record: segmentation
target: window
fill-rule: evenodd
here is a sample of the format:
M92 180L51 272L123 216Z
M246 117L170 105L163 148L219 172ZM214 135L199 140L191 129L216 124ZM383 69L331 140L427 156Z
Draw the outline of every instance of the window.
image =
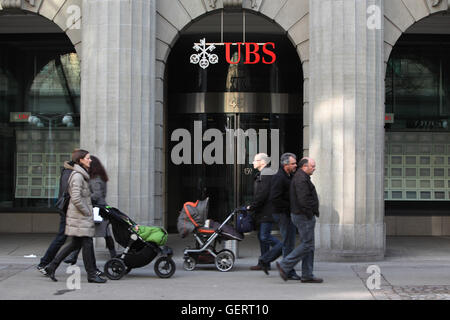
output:
M71 151L79 145L80 87L80 63L72 44L64 34L16 34L0 36L0 117L0 141L4 155L0 161L0 211L48 211L52 208L58 193L60 171L64 160L70 160Z
M450 164L448 160L450 153L450 130L449 126L450 110L450 37L444 35L436 36L404 35L395 47L388 63L386 78L386 113L394 114L393 123L386 123L385 164L385 200L398 201L450 201Z
M437 40L424 42L421 37L410 37L401 39L394 49L389 60L386 75L386 113L394 113L394 122L386 125L386 130L445 131L450 132L450 38L443 36Z

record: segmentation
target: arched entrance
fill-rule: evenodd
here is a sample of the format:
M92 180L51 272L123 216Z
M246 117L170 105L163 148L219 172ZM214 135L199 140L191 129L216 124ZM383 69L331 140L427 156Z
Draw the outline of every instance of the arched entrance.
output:
M73 41L64 30L68 32L70 26L62 29L48 18L58 21L63 21L66 14L52 13L46 1L33 2L34 5L24 1L20 2L2 1L2 9L0 13L0 45L2 49L0 53L0 121L2 129L0 133L0 143L3 148L3 156L0 165L2 180L0 187L0 212L5 213L12 212L10 221L3 225L7 228L19 220L21 226L15 229L16 232L53 232L59 215L48 213L56 212L53 205L58 193L60 168L63 162L70 159L70 154L74 147L79 147L80 117L80 60Z
M164 164L168 156L165 144L166 138L163 133L164 121L164 111L168 108L166 72L167 59L172 48L175 44L181 31L194 21L211 12L230 8L230 4L234 3L233 10L243 8L251 12L263 15L276 23L284 29L288 37L294 46L301 60L303 72L303 86L305 94L303 96L303 111L308 115L309 96L307 88L309 88L309 1L220 1L209 1L202 4L177 0L172 2L166 1L157 2L156 13L156 63L155 67L156 73L155 122L157 126L155 138L155 192L153 198L156 214L162 213L163 225L168 226L167 218L169 214L167 204L164 200L170 191L164 178L167 172L167 168ZM305 155L309 152L309 116L305 116L303 124L303 134L304 138L303 147Z
M450 225L448 221L450 198L450 131L449 127L450 113L450 68L450 62L448 58L450 51L450 20L447 12L448 4L437 1L424 6L420 12L418 8L410 8L409 22L401 25L403 31L398 37L388 33L386 47L386 75L385 86L386 90L385 159L385 207L387 235L450 235ZM388 27L396 23L396 19L387 23Z
M303 153L303 102L303 76L299 56L282 29L263 17L249 12L245 13L245 35L242 34L243 11L223 12L223 37L220 32L222 12L213 13L199 20L180 33L180 37L169 55L167 70L168 94L166 119L167 159L167 187L168 229L175 232L178 212L184 202L210 197L210 218L220 221L234 208L252 201L254 172L252 166L253 155L257 152L267 152L274 160L274 170L278 169L278 159L282 153L292 152L301 157ZM249 57L244 53L245 47L216 45L217 62L204 69L188 60L192 53L192 45L202 37L215 43L228 42L242 42L244 36L246 42L259 43L274 43L276 59L272 64L244 63ZM264 56L265 60L273 58Z

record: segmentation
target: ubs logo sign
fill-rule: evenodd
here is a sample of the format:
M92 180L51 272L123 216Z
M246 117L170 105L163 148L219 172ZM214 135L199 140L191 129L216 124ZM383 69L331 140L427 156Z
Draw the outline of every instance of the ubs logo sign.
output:
M205 38L204 38L200 40L200 44L195 43L193 49L200 53L196 54L192 54L190 57L190 63L194 64L198 64L201 68L205 69L211 64L216 64L218 61L218 55L209 53L211 52L216 48L214 44L210 44L207 48Z
M194 43L193 49L197 51L197 53L190 55L190 63L194 64L198 64L201 68L206 69L209 65L218 63L219 59L218 55L211 52L217 47L215 46L225 45L225 57L228 64L238 64L241 60L241 55L244 59L244 64L256 64L261 62L264 64L273 64L276 60L276 55L274 51L276 45L272 42L262 43L246 42L230 43L232 42L216 43L206 43L206 39L202 38L199 43ZM231 54L231 45L238 45L237 56ZM241 52L241 47L244 47L242 55ZM259 52L261 48L262 54Z

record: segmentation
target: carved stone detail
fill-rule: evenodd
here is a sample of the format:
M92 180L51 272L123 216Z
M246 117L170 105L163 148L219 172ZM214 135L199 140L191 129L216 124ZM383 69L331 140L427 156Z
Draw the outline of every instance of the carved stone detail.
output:
M20 9L21 7L21 0L1 0L0 3L2 8L5 9Z
M226 8L230 8L230 7L234 8L238 7L242 7L243 0L223 0L223 7Z
M34 7L36 4L36 0L0 0L1 7L4 9L19 9L23 8L25 2L29 4L30 6Z
M442 1L443 0L434 0L432 4L433 7L436 7L440 5Z
M211 8L215 8L216 6L216 4L217 0L209 0L209 5Z

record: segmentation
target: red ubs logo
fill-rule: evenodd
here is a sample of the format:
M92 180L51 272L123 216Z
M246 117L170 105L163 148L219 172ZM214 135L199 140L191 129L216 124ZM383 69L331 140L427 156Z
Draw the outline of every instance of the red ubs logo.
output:
M273 42L269 42L262 44L249 42L245 43L237 42L238 49L237 54L237 59L231 59L231 46L234 43L225 43L226 53L226 61L231 64L238 64L241 60L241 47L245 45L245 57L244 64L256 64L260 62L260 61L264 64L273 64L276 60L276 56L272 49L275 49L275 45ZM262 54L259 53L262 46ZM265 59L267 55L270 59Z
M243 58L244 64L256 64L261 62L264 64L273 64L276 60L275 47L275 43L271 42L264 43L246 42L230 43L232 42L218 43L207 43L204 37L199 43L195 43L193 49L197 51L197 53L190 55L190 63L194 64L198 64L201 68L206 69L211 64L216 64L218 61L218 55L211 53L218 46L225 45L225 55L226 61L230 64L239 64ZM237 52L232 54L231 46L237 46Z

